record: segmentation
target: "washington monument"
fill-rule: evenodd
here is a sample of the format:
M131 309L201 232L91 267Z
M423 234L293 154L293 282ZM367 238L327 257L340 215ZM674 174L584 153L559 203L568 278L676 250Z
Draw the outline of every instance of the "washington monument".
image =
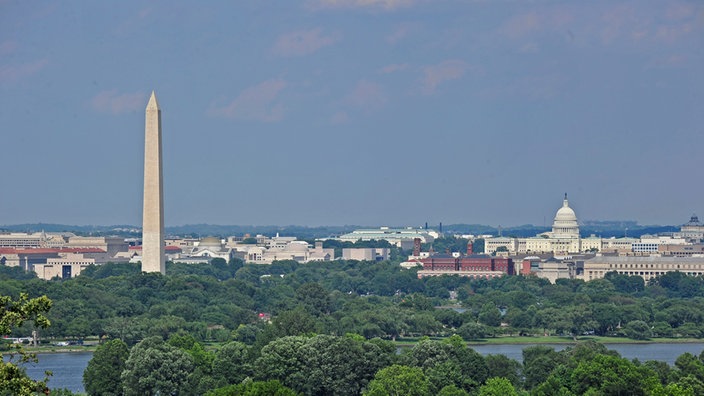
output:
M162 161L161 128L161 112L154 92L153 91L146 108L145 136L144 177L143 224L142 233L142 272L156 272L165 273L164 226Z

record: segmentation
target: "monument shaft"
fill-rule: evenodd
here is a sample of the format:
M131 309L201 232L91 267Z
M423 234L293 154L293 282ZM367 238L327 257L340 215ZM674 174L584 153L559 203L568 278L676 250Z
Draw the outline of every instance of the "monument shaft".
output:
M154 92L153 91L146 108L145 137L144 190L143 213L142 246L142 272L156 272L165 273L164 231L163 188L161 129L161 112Z

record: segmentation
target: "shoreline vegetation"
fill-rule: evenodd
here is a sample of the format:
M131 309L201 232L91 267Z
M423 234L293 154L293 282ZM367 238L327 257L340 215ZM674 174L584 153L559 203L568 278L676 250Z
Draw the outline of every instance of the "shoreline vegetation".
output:
M704 339L692 338L652 338L645 340L637 340L621 337L583 336L576 339L570 336L504 336L466 341L467 347L491 345L524 345L528 346L537 345L574 345L589 341L594 341L601 344L671 344L704 343ZM96 341L82 346L60 347L52 345L34 347L26 345L22 346L26 352L43 354L54 353L75 353L94 352L99 345ZM399 337L394 342L398 348L410 348L416 345L423 339L442 341L450 337ZM1 355L9 355L16 352L9 350L4 350ZM220 345L220 343L212 343L209 349Z

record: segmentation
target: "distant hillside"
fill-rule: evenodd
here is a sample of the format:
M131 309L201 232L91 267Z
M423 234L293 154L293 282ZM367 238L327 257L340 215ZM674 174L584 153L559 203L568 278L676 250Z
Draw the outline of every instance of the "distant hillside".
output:
M249 234L253 236L259 234L272 236L278 233L282 236L294 236L300 239L310 239L330 237L335 237L361 227L352 225L338 226L324 226L312 227L291 225L285 226L281 226L269 225L265 226L243 225L222 225L196 224L171 227L166 227L167 234L182 235L187 235L195 237L210 236L218 236L222 237L234 235L242 235Z
M225 237L233 235L258 234L272 236L278 233L283 236L294 236L300 239L311 239L337 236L362 227L353 225L308 227L295 225L281 226L270 225L266 226L193 224L180 226L164 227L167 235L196 237L213 236ZM128 237L139 237L141 233L141 227L132 225L119 225L101 226L89 225L85 226L73 225L36 223L32 224L4 225L0 226L0 231L11 232L69 232L84 236L89 235L99 236L114 235Z
M114 234L116 230L136 230L141 228L129 225L114 225L108 226L86 225L83 226L77 225L53 224L45 223L32 223L34 224L0 225L0 231L11 232L40 232L42 231L55 233L64 232L71 232L80 235L89 235Z

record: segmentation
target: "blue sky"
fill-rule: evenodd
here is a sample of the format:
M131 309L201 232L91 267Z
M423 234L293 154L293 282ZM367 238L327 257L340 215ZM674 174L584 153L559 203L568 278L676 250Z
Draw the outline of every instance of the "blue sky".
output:
M0 154L3 191L0 195L0 224L35 222L78 224L141 224L144 109L153 88L162 107L166 224L403 225L474 223L505 226L550 223L566 191L580 220L636 220L643 224L682 224L694 213L704 215L703 159L704 123L704 3L698 1L597 1L323 0L297 1L119 1L0 1Z

